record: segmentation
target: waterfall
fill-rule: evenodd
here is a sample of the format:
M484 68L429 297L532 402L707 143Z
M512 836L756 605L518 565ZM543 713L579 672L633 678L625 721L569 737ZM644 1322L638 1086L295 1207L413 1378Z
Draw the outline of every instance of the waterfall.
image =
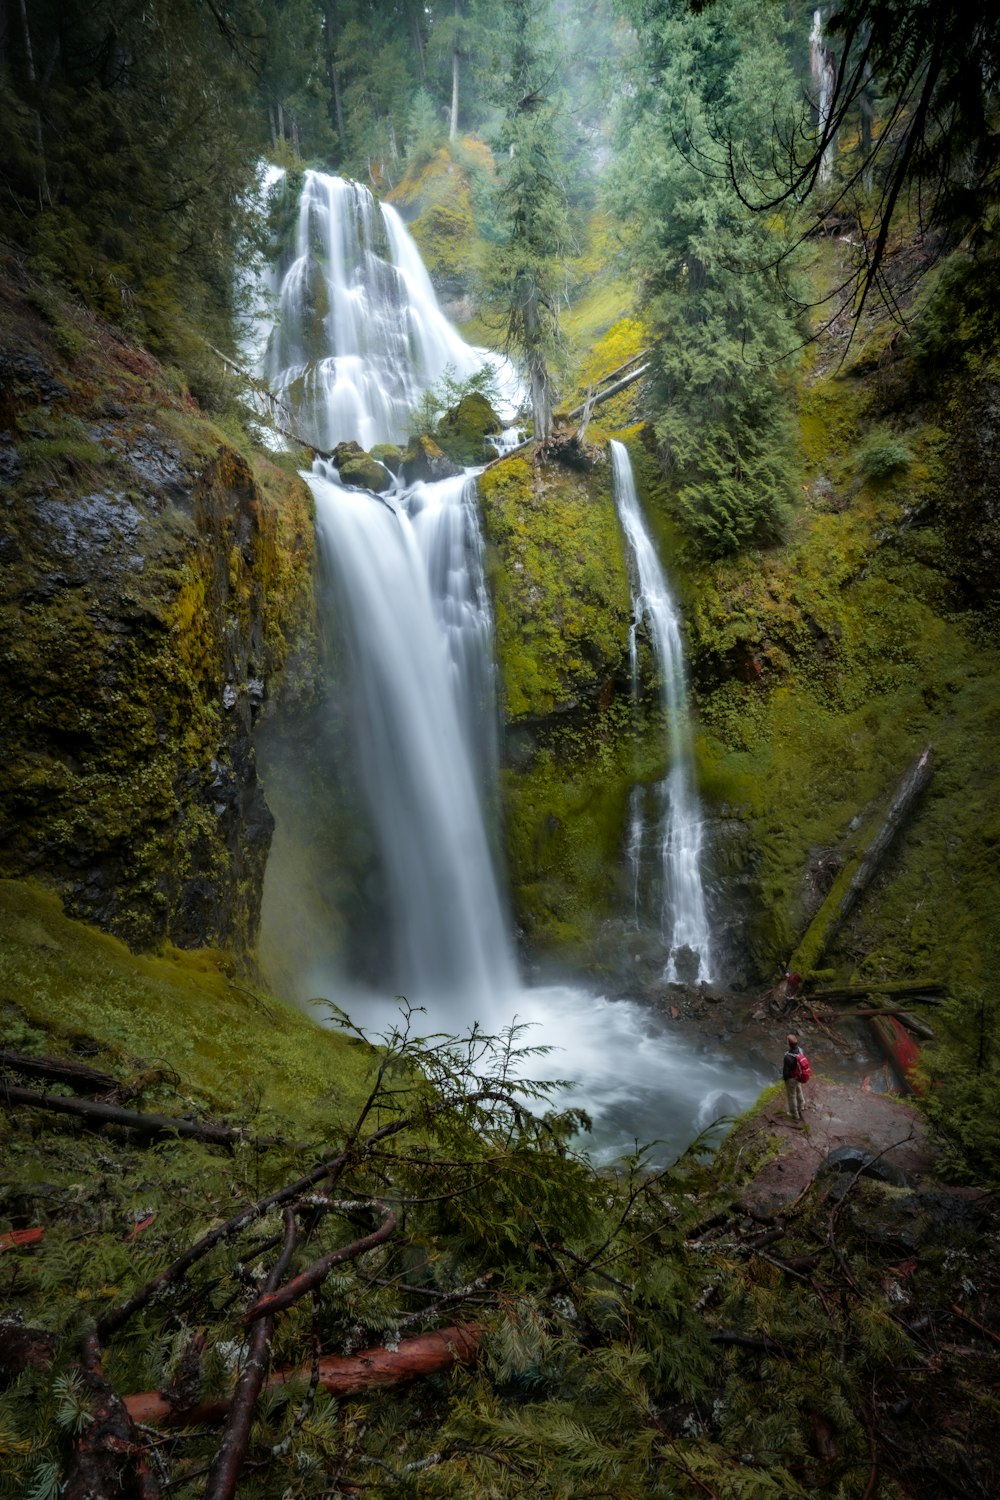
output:
M359 869L376 850L378 877L362 874L350 893L351 931L380 961L351 968L342 940L347 921L333 900L337 930L328 934L305 885L318 865L302 858L291 834L267 869L263 920L268 943L295 972L299 996L326 994L371 1031L399 1019L393 989L429 1011L425 1030L465 1031L474 1021L494 1031L516 1019L531 1028L523 1041L555 1050L526 1064L538 1076L577 1079L579 1087L569 1098L595 1117L592 1154L609 1159L640 1141L665 1140L673 1153L721 1112L749 1106L764 1078L744 1056L735 1063L666 1031L653 1014L627 1000L612 1001L577 982L526 986L519 979L501 879L491 845L490 805L497 782L497 719L490 604L484 574L474 473L377 495L343 486L331 464L318 460L306 477L314 495L325 582L323 637L337 643L344 667L328 715L350 740L330 751L323 731L306 747L287 739L278 751L294 763L292 803L307 780L306 809L331 780L321 772L310 781L316 756L333 755L356 763L365 834ZM310 173L302 194L295 257L280 279L279 318L267 344L271 379L324 446L352 437L366 444L398 432L406 409L444 359L456 369L481 368L485 353L468 349L441 316L430 283L401 221L358 186ZM305 850L315 831L289 815ZM369 941L369 910L380 931ZM693 941L677 924L676 942Z
M515 970L488 841L482 793L483 775L495 779L496 765L491 657L492 624L480 560L473 482L464 477L415 486L403 496L377 503L367 492L343 489L330 466L319 464L308 478L316 500L318 532L348 638L352 705L359 764L388 889L387 925L393 945L391 980L414 1003L434 1002L454 1023L491 1013L494 996L515 990Z
M823 40L822 9L815 8L809 39L810 67L817 91L818 133L821 140L826 130L829 120L835 82L835 71L832 57ZM832 175L834 156L834 142L831 138L823 152L820 164L819 179L821 183L828 183Z
M275 288L276 318L263 360L263 373L274 394L295 411L300 433L327 452L342 440L355 440L364 448L399 441L418 398L448 373L461 381L491 364L508 399L515 395L516 382L508 365L497 354L468 346L443 315L416 247L393 207L378 203L363 185L315 171L306 171L300 197L293 256Z
M702 819L692 783L692 740L687 705L687 689L679 618L662 568L643 522L627 450L621 442L611 442L613 479L617 509L633 560L637 585L633 595L634 621L629 635L634 689L637 679L635 632L644 620L648 622L660 671L669 750L669 770L662 789L661 855L663 880L662 921L668 951L667 976L677 980L689 954L697 957L696 979L712 979L710 938L701 875ZM634 848L639 844L634 812L629 844Z

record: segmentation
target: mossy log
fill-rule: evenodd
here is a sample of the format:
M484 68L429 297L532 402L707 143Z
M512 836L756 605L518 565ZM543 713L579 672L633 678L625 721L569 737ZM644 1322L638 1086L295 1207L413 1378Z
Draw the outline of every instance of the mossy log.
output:
M326 1356L319 1361L320 1383L327 1392L338 1398L357 1396L369 1390L389 1388L406 1383L423 1376L447 1370L454 1364L471 1364L476 1358L481 1332L476 1324L465 1323L402 1341L394 1351L382 1346L367 1349L354 1356ZM124 1397L124 1405L134 1423L159 1426L194 1426L222 1420L228 1408L228 1400L225 1396L184 1411L173 1406L157 1392L143 1392ZM309 1383L312 1368L275 1371L266 1382L269 1390L290 1382Z
M944 1004L941 994L947 986L940 980L912 980L837 986L811 991L809 999L830 1002L858 1000L863 1002L871 997L884 996L891 998L907 997L912 1003L924 1003L932 1005Z
M0 1072L8 1070L23 1076L36 1077L66 1085L78 1092L85 1093L108 1093L119 1085L119 1080L108 1074L84 1064L67 1059L43 1055L25 1055L6 1049L0 1049Z
M789 962L789 968L805 975L816 969L837 933L869 884L899 832L931 778L933 767L933 749L928 744L912 762L899 782L884 814L854 860L847 863L817 912Z
M150 1135L174 1134L213 1144L232 1146L247 1138L243 1131L227 1127L170 1116L134 1111L96 1101L44 1094L35 1090L5 1083L0 1089L0 1101L7 1106L19 1105L74 1115L92 1124L112 1124ZM275 1144L273 1139L255 1138L255 1145Z
M932 1028L924 1022L919 1020L907 1011L886 1007L859 1007L853 1010L842 1012L842 1019L871 1019L879 1016L892 1017L903 1023L908 1030L924 1040L935 1040L935 1034Z

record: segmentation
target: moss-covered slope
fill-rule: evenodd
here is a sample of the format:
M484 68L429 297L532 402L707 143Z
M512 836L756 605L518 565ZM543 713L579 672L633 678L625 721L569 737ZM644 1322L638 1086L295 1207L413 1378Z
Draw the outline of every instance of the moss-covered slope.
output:
M688 569L686 599L693 675L702 727L701 768L704 791L739 812L756 872L757 912L748 933L761 976L782 965L837 872L851 861L908 762L927 743L935 748L935 778L827 959L872 980L907 975L951 975L956 982L981 979L996 961L995 896L999 831L996 741L1000 720L1000 660L995 647L997 538L988 498L999 478L990 423L981 416L995 401L996 361L980 346L949 367L931 368L921 356L921 332L936 310L933 294L908 340L874 331L851 365L833 369L822 348L797 397L802 449L801 500L785 545L717 566Z

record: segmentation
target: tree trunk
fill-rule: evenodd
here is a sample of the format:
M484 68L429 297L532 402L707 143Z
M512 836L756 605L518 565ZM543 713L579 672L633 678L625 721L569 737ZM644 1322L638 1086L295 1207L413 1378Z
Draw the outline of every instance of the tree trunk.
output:
M47 177L47 169L41 118L36 96L31 112L34 124L39 176L38 187L39 208L44 208L45 204L52 202ZM37 87L37 77L26 5L26 0L20 0L20 13L27 80L31 88L32 96L36 95Z
M845 868L834 884L799 944L787 967L803 974L815 969L835 936L869 884L897 835L931 778L933 770L933 751L929 744L913 761L901 779L891 800L872 837L867 841L859 858Z
M396 1350L379 1347L368 1349L355 1356L327 1356L320 1360L320 1383L333 1397L344 1398L359 1395L371 1389L393 1387L427 1375L447 1370L454 1364L471 1364L476 1358L481 1331L476 1324L461 1324L401 1342ZM124 1404L133 1422L166 1427L191 1426L220 1421L228 1410L229 1398L221 1397L182 1412L156 1392L143 1392L124 1398ZM308 1383L312 1371L307 1367L274 1371L265 1388L273 1389L291 1381Z
M455 31L452 49L452 89L449 130L449 140L453 141L457 137L459 100L459 79L460 61L458 25L460 18L460 0L455 0Z
M339 148L342 157L345 148L346 134L339 77L336 65L336 0L327 0L324 9L324 34L327 78L330 95L329 101L331 122L337 131Z

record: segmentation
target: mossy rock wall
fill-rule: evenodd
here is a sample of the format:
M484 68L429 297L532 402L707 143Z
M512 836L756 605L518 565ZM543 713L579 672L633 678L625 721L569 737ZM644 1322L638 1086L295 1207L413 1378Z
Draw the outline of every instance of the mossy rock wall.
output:
M0 610L5 688L0 709L0 874L39 877L62 893L68 910L143 948L168 938L181 947L213 945L245 953L253 943L272 821L256 776L252 731L283 669L306 692L311 672L313 542L310 496L294 472L251 459L172 388L156 362L86 315L47 297L47 318L38 317L20 287L4 283L0 312L0 361L6 394L0 450L5 486L2 512Z
M512 457L485 470L479 482L495 611L505 733L503 788L510 877L517 916L529 941L544 948L589 947L603 922L623 906L622 846L629 794L636 780L651 780L663 773L663 739L651 652L643 650L643 707L633 705L628 647L631 599L623 541L612 496L610 463L604 461L586 475L554 464L536 464L530 455Z
M977 983L1000 959L995 903L1000 791L995 743L1000 724L1000 667L996 647L996 576L984 563L993 541L993 511L981 498L999 482L993 424L982 416L994 407L995 372L984 355L950 379L928 383L905 339L885 350L874 335L851 368L837 369L819 355L796 393L804 462L799 504L784 545L709 567L692 563L685 569L692 677L702 729L699 770L703 790L740 822L754 869L754 899L748 939L761 980L777 975L839 871L849 866L878 811L915 754L927 743L935 748L935 776L872 885L822 960L861 980L949 974L956 983ZM981 565L969 567L969 534L976 535ZM888 466L875 460L891 450L899 461Z

